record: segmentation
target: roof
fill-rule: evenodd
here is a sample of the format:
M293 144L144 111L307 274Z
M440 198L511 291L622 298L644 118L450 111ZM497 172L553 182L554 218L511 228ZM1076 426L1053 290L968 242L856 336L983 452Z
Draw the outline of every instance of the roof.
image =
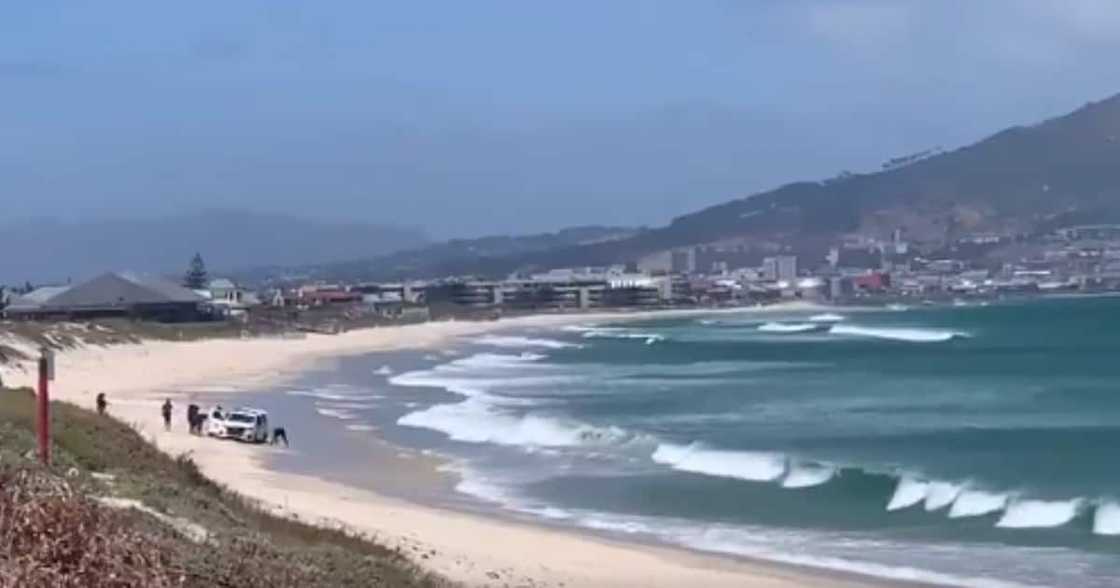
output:
M213 280L209 282L208 287L211 289L236 289L236 285L231 280L224 278L219 278Z
M40 307L44 302L52 297L68 290L71 286L47 286L41 287L21 296L13 297L10 304L7 308L8 311L17 311L25 309L35 309Z
M27 304L9 306L8 311L58 311L118 309L138 305L173 304L183 304L203 302L203 298L192 291L162 278L128 273L107 273L88 281L51 292L34 293L19 300Z

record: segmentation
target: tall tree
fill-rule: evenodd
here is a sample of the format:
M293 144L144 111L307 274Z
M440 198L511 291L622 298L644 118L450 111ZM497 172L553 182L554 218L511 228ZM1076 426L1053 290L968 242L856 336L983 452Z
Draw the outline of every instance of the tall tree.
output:
M190 263L187 271L184 277L183 284L187 288L196 290L205 288L208 282L208 274L203 260L200 254L196 253Z

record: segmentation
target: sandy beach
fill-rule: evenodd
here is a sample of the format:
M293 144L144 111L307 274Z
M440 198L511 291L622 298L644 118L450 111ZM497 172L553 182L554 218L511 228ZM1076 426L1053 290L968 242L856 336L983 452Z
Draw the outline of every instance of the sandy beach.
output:
M189 435L178 421L170 432L165 432L155 415L164 396L188 386L198 389L217 384L247 389L260 388L288 379L320 361L342 356L403 349L433 349L456 338L506 327L541 327L625 318L633 315L552 315L517 318L493 322L444 322L353 331L337 335L311 335L295 338L161 342L79 349L58 355L53 398L91 407L98 391L108 394L111 414L133 425L165 451L175 455L189 453L207 475L278 512L327 525L343 525L405 552L422 566L468 586L638 586L661 587L692 586L746 586L770 588L801 586L880 586L884 583L841 574L703 555L684 550L621 542L581 533L426 506L305 475L278 472L267 467L268 457L281 449L215 441ZM16 385L32 385L31 371L8 368L3 380ZM176 403L179 412L187 405L183 398Z

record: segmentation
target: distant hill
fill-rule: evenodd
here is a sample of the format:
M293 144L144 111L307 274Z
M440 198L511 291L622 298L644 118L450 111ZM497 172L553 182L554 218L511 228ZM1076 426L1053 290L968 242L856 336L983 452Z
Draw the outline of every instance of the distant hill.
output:
M263 264L308 264L340 259L364 258L423 245L428 240L420 230L360 223L336 223L307 220L284 215L227 210L213 210L198 213L154 219L87 221L70 223L51 220L34 220L0 226L0 284L21 284L25 281L57 282L88 277L110 270L124 269L143 272L179 274L196 251L201 253L212 272Z
M416 274L504 274L516 268L603 264L631 261L672 248L728 240L787 248L816 260L842 234L855 232L885 238L896 228L902 228L908 240L932 250L959 236L978 233L1023 234L1064 224L1087 222L1120 222L1120 95L1085 106L1072 113L1031 126L1007 129L970 146L926 156L876 173L848 174L825 181L798 182L675 218L670 224L625 238L590 244L567 245L503 257L446 258L437 266L417 267Z
M381 256L351 261L293 266L259 267L238 272L238 277L255 282L288 278L336 280L351 280L372 279L389 280L440 276L458 273L460 269L482 267L503 267L513 260L529 255L612 242L640 234L644 229L614 227L587 226L568 228L557 232L520 236L490 236L472 239L458 239Z

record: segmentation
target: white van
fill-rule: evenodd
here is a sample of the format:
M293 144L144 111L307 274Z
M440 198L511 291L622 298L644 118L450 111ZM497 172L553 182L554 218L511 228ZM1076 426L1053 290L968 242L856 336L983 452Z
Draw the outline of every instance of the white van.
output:
M267 412L259 409L240 407L223 414L220 410L213 409L207 414L206 431L209 436L255 443L264 443L268 441L270 433Z

